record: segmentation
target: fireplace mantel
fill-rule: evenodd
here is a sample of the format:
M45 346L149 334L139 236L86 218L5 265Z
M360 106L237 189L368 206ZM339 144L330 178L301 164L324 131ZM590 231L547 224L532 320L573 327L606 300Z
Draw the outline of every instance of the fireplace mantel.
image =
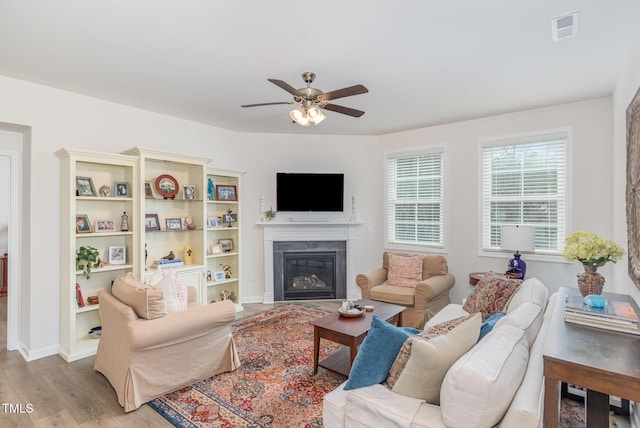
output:
M355 299L358 295L355 284L356 266L356 244L357 236L356 229L362 223L354 222L257 222L264 230L264 277L265 285L263 303L268 304L274 303L274 287L273 242L280 241L347 241L347 299Z

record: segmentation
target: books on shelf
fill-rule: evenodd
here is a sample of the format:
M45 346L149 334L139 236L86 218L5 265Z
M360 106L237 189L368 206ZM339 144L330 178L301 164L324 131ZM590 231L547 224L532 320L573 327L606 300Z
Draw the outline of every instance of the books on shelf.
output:
M597 307L585 305L583 296L568 296L565 305L565 321L576 324L600 328L613 331L616 331L640 335L640 331L638 314L640 311L635 303L631 301L625 301L607 300L605 307Z
M175 259L169 260L165 259L161 259L153 262L154 266L171 267L182 266L184 263L182 259Z

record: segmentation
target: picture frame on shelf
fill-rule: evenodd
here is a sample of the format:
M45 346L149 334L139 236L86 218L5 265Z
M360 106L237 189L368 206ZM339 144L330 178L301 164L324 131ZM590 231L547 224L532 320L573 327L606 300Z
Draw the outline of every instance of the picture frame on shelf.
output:
M109 259L109 264L114 265L122 265L126 264L126 247L122 246L110 246L108 251Z
M145 182L145 198L148 199L156 199L156 195L154 189L153 183L149 180L148 180L146 181Z
M115 223L113 220L105 219L98 219L94 221L94 228L95 232L99 233L102 232L116 232Z
M216 200L221 201L237 201L237 187L234 185L215 185L215 192Z
M223 281L226 279L225 276L225 272L223 271L216 271L214 275L215 280L216 282Z
M222 252L227 253L232 251L233 249L233 240L229 238L225 238L223 239L219 239L218 242L222 250Z
M88 215L84 214L77 214L76 217L76 233L92 233L93 231Z
M158 214L145 214L145 231L159 231L161 230L159 221Z
M181 217L181 225L183 230L186 230L191 223L192 225L192 217L190 216L184 216L186 217Z
M126 197L131 197L130 188L129 183L128 182L116 181L115 183L114 181L115 195L117 197L123 198Z
M219 244L211 244L209 248L212 255L220 254L223 253L222 248Z
M97 194L93 181L92 177L76 176L76 196L97 196Z
M225 223L229 223L236 222L237 220L237 214L235 213L228 213L223 215L223 222Z
M212 227L221 227L222 225L222 221L221 217L209 217L208 222L209 226Z
M182 230L182 220L179 216L174 218L166 218L165 221L166 226L166 230Z
M194 185L184 185L183 188L183 198L186 200L195 200L196 196L196 190Z

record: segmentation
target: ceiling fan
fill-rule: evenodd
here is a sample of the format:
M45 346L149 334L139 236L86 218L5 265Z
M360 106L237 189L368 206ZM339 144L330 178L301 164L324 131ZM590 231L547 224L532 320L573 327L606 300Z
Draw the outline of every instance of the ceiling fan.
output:
M300 104L300 106L290 112L290 116L294 122L303 126L316 125L326 118L320 109L324 109L347 115L354 117L360 117L366 112L359 110L330 103L328 102L332 100L360 94L367 93L368 89L362 85L356 85L325 93L317 89L310 86L316 76L314 72L303 72L302 77L308 87L297 89L282 80L274 79L266 79L293 95L295 101L281 102L274 102L242 105L243 108L250 107L285 104Z

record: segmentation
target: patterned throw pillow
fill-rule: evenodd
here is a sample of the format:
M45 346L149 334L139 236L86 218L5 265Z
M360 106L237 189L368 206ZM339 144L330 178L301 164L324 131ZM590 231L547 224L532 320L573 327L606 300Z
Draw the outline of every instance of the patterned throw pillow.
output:
M477 283L474 289L464 302L463 309L470 313L481 313L483 322L496 313L503 312L510 298L518 288L522 281L517 279L512 279L498 276L493 273L488 273Z
M395 360L389 372L387 383L392 389L404 369L411 355L411 348L414 340L420 340L427 341L438 336L445 334L457 326L473 317L475 314L471 314L428 327L427 329L409 338L405 341L397 355Z
M401 256L393 254L389 254L388 257L389 263L387 280L387 284L402 287L415 287L417 283L422 280L422 270L423 256L419 255L411 256Z

